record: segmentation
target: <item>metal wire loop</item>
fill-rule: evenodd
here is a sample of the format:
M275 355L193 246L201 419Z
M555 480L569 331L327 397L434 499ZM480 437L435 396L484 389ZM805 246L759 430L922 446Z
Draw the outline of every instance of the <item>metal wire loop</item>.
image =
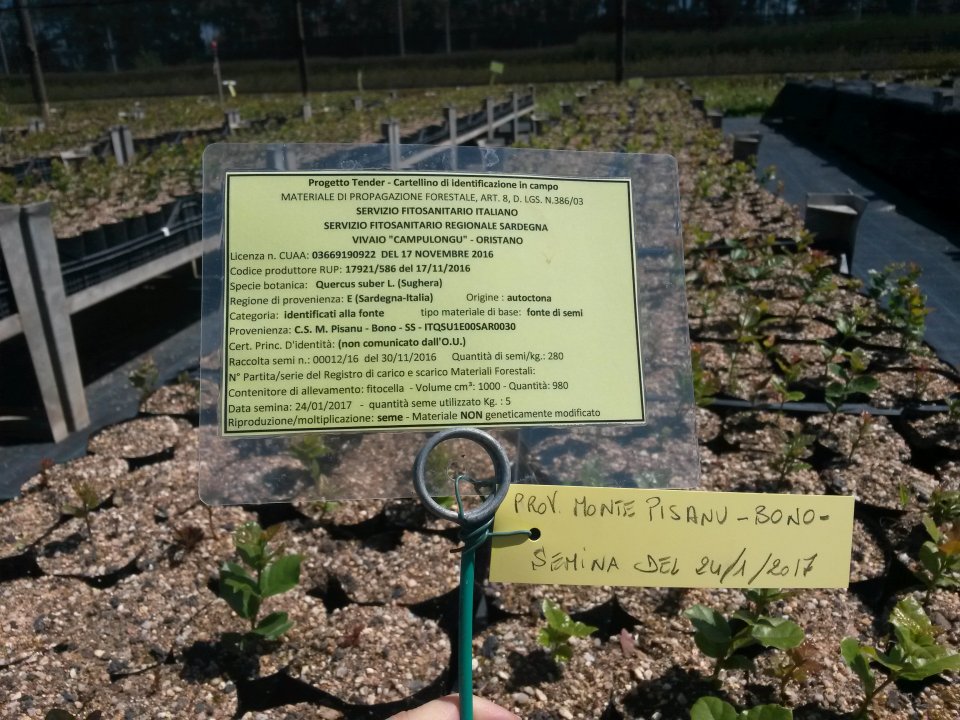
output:
M505 450L497 440L484 431L474 428L463 427L444 430L430 437L418 454L413 467L414 487L419 498L430 512L439 517L456 523L464 527L485 525L492 521L497 509L505 498L510 487L511 466ZM494 483L476 481L459 474L454 481L454 489L457 500L457 509L453 510L442 506L435 501L429 491L426 474L427 459L431 451L439 444L449 439L465 439L474 441L486 451L494 466ZM494 484L496 488L495 492L486 498L479 507L464 512L460 495L460 483L465 480L484 485Z

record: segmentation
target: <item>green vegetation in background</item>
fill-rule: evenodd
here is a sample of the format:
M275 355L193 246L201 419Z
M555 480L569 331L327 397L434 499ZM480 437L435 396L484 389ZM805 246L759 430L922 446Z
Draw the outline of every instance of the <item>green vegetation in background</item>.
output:
M830 19L786 25L777 24L730 27L718 30L670 31L629 33L627 39L627 60L632 61L663 57L760 53L764 54L793 53L800 54L829 53L839 49L852 49L859 53L896 52L907 50L932 51L956 48L960 37L960 15L941 15L920 17L882 16L866 18L861 21ZM587 59L611 59L615 52L615 39L612 34L602 35L583 35L575 46L580 57Z
M716 31L630 33L627 44L628 73L656 77L797 72L833 72L882 69L948 71L960 65L960 16L930 17L878 17L865 20L733 28ZM443 55L389 56L358 59L313 58L309 63L311 85L328 91L356 89L357 70L363 69L364 88L446 87L489 84L491 52L483 51ZM216 94L209 64L147 69L116 74L96 73L47 74L47 89L52 101L99 98ZM581 81L612 77L615 48L614 35L588 35L573 45L536 49L497 52L496 60L505 66L502 83ZM237 81L240 93L297 92L299 85L296 61L223 61L224 76ZM27 76L0 79L0 96L10 102L28 103L31 97Z
M761 75L759 76L739 76L719 78L697 78L690 80L693 94L704 97L708 109L722 110L728 116L758 115L764 113L770 106L784 83L782 76Z

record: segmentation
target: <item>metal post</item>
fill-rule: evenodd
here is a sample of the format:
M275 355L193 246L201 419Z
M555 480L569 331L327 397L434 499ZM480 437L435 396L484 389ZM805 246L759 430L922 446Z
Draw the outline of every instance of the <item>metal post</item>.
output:
M279 145L271 145L267 147L267 168L274 171L283 171L288 170L285 146Z
M115 46L112 34L111 28L108 26L106 31L107 35L106 47L110 56L112 73L119 73Z
M222 79L218 51L218 44L216 40L210 41L214 57L213 74L214 72L217 87L219 104L222 108L224 104Z
M295 7L297 24L297 28L299 51L298 57L301 92L304 103L309 103L308 93L307 56L304 26L302 12L302 4L301 0L296 0ZM304 119L310 119L305 117Z
M54 441L59 442L71 432L85 428L90 422L51 219L51 205L48 201L24 206L0 205L0 248L8 268L8 273Z
M2 28L0 28L0 56L2 56L2 61L5 75L10 75L10 70L7 56L5 47L5 43L3 39Z
M30 70L34 99L37 104L42 117L45 122L49 122L49 105L47 99L41 64L30 17L28 10L23 0L15 0L19 16L22 40L30 59Z
M448 128L449 136L449 142L451 149L451 170L457 170L457 154L458 140L457 117L456 107L452 105L448 105L443 108L445 116L445 120Z
M486 111L487 131L486 140L491 143L494 139L495 130L494 126L495 114L495 100L491 97L486 97L484 101Z
M452 53L451 27L450 6L451 0L446 0L444 4L444 17L445 39L445 50L448 55Z
M399 55L404 58L405 55L404 21L403 12L403 0L397 0L397 17L398 27L399 49Z
M616 47L616 57L615 80L617 84L622 84L624 80L625 76L626 44L626 0L620 0L617 14L616 25L617 30Z
M392 118L388 122L388 140L390 164L392 170L400 170L400 140L399 123L396 119Z
M511 143L516 143L519 136L519 119L518 115L519 109L519 94L515 91L511 91L511 105L513 117L511 128Z
M127 126L123 125L110 127L110 137L112 149L118 166L123 166L128 165L132 162L134 155L134 150L132 134Z
M242 123L240 111L237 109L232 109L225 112L225 127L228 134L233 134L234 132L242 127Z

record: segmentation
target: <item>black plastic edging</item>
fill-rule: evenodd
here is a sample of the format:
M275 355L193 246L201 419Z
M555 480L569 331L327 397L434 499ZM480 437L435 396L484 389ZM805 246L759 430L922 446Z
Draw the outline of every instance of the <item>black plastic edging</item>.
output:
M734 409L747 409L773 411L781 411L799 414L825 414L833 412L825 403L807 402L763 403L732 398L713 398L705 407L718 407ZM948 406L940 404L925 404L894 408L878 408L864 403L846 403L839 406L837 412L845 414L862 414L866 413L872 416L903 417L930 415L946 413L951 410Z

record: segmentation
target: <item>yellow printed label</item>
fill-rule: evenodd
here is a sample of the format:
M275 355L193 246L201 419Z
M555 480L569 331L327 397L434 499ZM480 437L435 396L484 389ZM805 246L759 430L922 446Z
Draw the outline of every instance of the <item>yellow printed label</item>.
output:
M852 497L601 488L565 486L514 485L496 514L495 531L535 529L536 540L520 536L493 538L490 579L498 582L663 587L794 588L840 588L848 586L854 503Z
M231 436L308 431L643 422L644 417L630 180L624 179L583 179L432 173L360 172L308 173L227 173L225 198L224 311L220 431Z

